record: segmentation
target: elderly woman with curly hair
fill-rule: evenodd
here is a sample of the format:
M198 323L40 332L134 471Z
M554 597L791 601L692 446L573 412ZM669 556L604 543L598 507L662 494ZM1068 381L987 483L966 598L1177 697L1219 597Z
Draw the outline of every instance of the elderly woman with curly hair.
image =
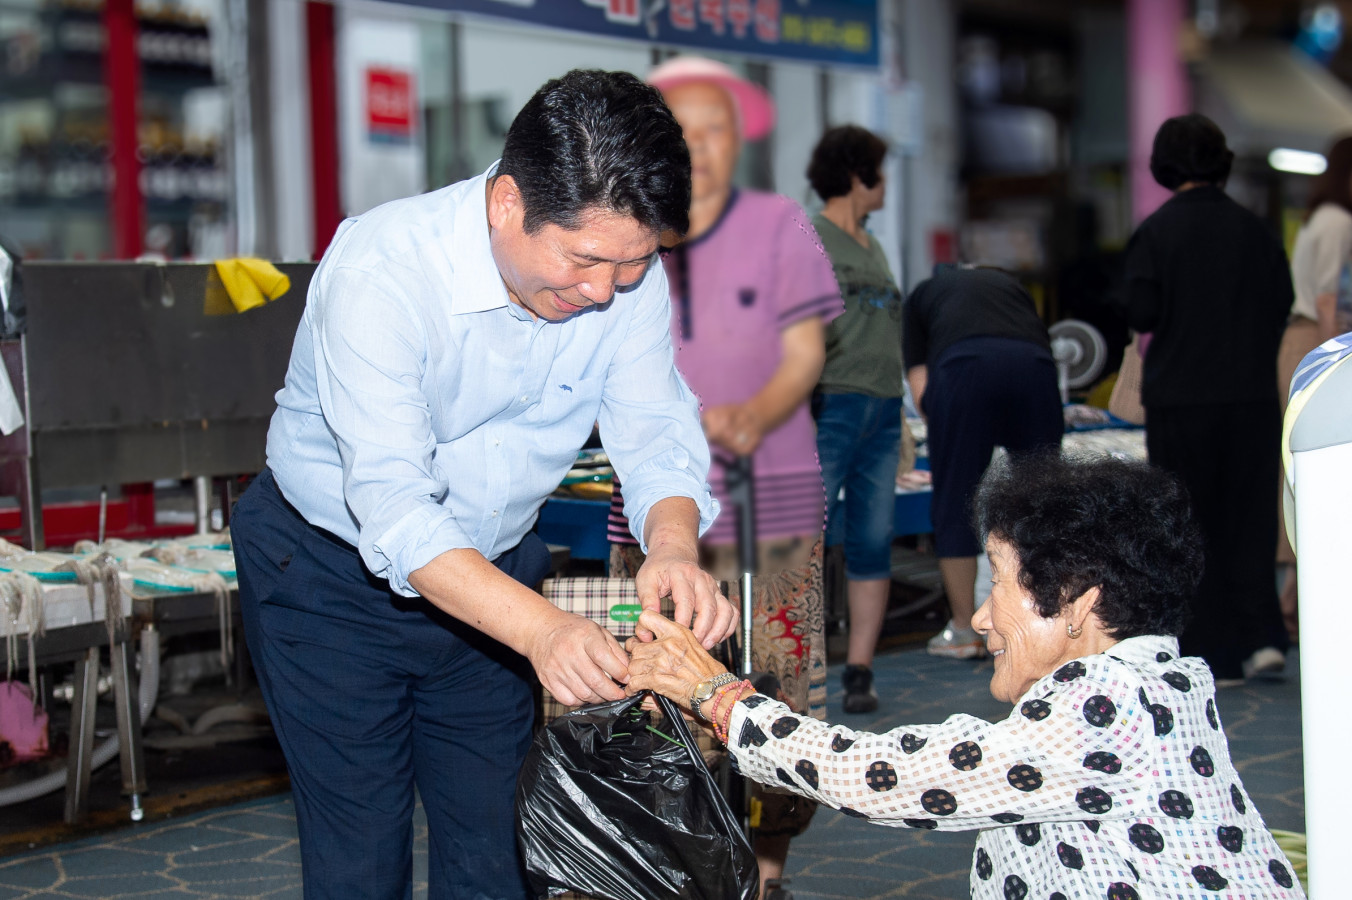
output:
M1202 659L1180 658L1177 639L1200 574L1202 547L1184 492L1172 477L1150 466L1104 458L1081 462L1049 455L1014 462L988 473L977 496L978 519L993 569L993 595L973 620L994 655L993 696L1015 704L1009 717L996 723L961 714L935 725L908 725L877 735L799 716L724 671L683 628L648 612L640 622L658 637L652 644L631 641L630 692L651 689L684 704L726 741L742 773L758 781L781 785L859 818L894 827L978 831L970 889L974 898L1136 900L1158 897L1300 898L1304 894L1240 782L1217 712L1212 676Z

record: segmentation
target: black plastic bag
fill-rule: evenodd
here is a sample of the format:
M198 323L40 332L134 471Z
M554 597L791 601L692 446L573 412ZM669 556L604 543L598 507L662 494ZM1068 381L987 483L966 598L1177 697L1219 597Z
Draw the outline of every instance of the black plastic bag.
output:
M585 707L560 716L539 733L525 761L516 794L518 840L532 890L540 897L571 890L601 900L756 900L759 877L754 855L736 817L720 793L676 705L658 696L663 719L641 709L642 696Z

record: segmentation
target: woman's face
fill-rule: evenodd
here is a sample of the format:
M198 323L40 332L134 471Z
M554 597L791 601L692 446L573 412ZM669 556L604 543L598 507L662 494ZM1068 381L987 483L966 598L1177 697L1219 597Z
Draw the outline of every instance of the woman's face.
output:
M695 82L677 86L664 92L664 100L682 128L691 158L692 174L692 200L696 203L716 198L730 190L740 148L737 117L731 96L722 88L710 83Z
M861 202L861 206L865 214L877 211L883 207L885 200L885 191L886 185L885 176L880 166L877 176L877 180L873 187L868 187L855 175L853 185Z
M1070 639L1067 633L1068 616L1045 618L1038 613L1033 596L1019 584L1020 564L1016 550L1012 545L994 536L987 541L986 550L992 570L992 593L973 619L973 627L986 637L987 647L993 658L995 670L990 689L996 699L1014 704L1036 682L1065 663L1084 654L1087 648L1084 642Z

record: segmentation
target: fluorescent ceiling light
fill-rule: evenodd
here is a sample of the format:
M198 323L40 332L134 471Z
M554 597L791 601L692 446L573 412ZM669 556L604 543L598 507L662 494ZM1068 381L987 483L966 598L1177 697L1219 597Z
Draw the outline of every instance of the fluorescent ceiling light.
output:
M1296 174L1315 175L1323 173L1327 167L1327 162L1324 156L1318 153L1284 148L1279 148L1271 151L1268 156L1268 161L1271 167L1277 170Z

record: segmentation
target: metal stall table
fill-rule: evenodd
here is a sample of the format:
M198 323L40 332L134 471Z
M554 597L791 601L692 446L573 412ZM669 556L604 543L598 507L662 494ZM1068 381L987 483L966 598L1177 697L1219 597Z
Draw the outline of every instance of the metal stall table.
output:
M19 499L20 541L36 551L46 546L41 490L197 478L200 523L210 478L258 472L264 467L266 432L284 376L314 264L286 264L278 267L291 279L291 291L277 300L244 313L234 313L212 264L98 263L38 263L25 264L28 310L27 331L22 340L0 343L0 351L26 419L26 426L0 440L0 493ZM108 642L102 624L52 631L38 643L38 663L77 661L76 695L80 726L72 736L72 788L68 788L66 819L72 821L83 813L89 778L93 693L101 647ZM156 640L161 623L170 633L215 632L219 626L212 595L184 593L137 599L134 625L112 649L115 682L130 678L128 641L146 628ZM140 722L133 689L119 689L119 730L139 760ZM124 760L124 781L135 796L146 789L139 764L129 776Z
M141 714L137 677L131 660L130 643L134 635L127 619L131 609L130 595L123 589L121 609L109 610L102 584L93 586L94 602L89 603L89 588L82 585L50 585L42 587L44 628L32 639L32 655L37 666L75 662L75 674L70 727L70 747L66 767L64 821L73 825L87 814L89 787L96 753L94 741L98 678L102 648L109 647L117 725L116 752L120 760L123 791L129 798L131 819L142 818L141 797L146 788L141 736ZM3 650L5 664L20 672L29 663L28 623L20 621L10 626L16 630L12 659L8 645ZM40 792L56 789L60 781ZM124 588L129 587L129 579L124 578Z
M257 472L264 466L266 430L284 377L314 264L279 265L291 281L291 291L277 300L244 313L234 313L212 264L92 263L35 263L24 265L28 308L27 332L20 342L5 342L3 354L28 424L0 442L0 493L19 498L22 542L34 550L46 547L41 504L41 489L127 484L169 478L207 478Z

